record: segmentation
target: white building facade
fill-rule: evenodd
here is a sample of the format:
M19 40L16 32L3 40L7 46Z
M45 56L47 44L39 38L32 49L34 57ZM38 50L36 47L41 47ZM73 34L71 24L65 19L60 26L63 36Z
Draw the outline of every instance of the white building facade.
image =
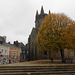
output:
M0 64L8 64L9 62L9 47L3 44L0 44Z

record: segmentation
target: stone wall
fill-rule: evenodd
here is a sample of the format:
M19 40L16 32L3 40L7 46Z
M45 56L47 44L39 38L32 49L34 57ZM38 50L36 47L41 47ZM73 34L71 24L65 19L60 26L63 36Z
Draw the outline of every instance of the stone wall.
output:
M67 58L73 58L75 61L75 51L74 51L70 49L64 49L64 57Z

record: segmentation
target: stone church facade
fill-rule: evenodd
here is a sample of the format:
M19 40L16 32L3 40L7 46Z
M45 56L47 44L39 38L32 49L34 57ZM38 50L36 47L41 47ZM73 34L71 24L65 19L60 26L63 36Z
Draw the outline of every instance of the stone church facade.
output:
M36 12L36 17L35 17L35 27L33 27L33 29L32 29L31 34L29 35L29 38L28 38L28 48L30 53L30 60L39 60L39 59L50 59L51 57L53 57L53 59L55 59L55 60L60 60L61 59L61 53L60 52L56 52L56 53L53 52L53 53L52 52L42 51L42 52L39 50L36 42L36 37L37 37L38 30L40 26L42 21L43 21L45 16L47 16L48 14L44 13L43 7L41 8L41 11L40 14L38 14L38 11ZM75 52L74 51L70 51L70 53L68 52L68 50L64 50L64 55L65 57L69 57L70 56L70 57L75 59ZM69 54L66 54L66 53L69 53ZM71 53L71 55L69 55ZM50 11L49 12L50 13ZM65 53L66 52L66 53Z

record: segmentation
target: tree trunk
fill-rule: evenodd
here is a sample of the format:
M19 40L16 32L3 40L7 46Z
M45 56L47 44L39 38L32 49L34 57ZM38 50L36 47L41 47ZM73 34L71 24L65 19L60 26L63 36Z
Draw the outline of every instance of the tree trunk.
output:
M60 49L61 55L62 62L64 62L64 50L62 49Z

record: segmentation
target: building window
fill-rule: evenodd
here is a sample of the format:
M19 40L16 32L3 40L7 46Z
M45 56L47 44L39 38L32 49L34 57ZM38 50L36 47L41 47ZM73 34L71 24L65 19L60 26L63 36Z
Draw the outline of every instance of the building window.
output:
M19 54L18 52L18 56L19 58Z
M15 51L15 57L16 59L17 54Z
M24 54L24 60L26 58Z
M13 52L11 52L11 57L13 57Z
M22 52L25 53L25 51Z
M21 55L21 59L23 59L23 55Z
M19 53L19 48L18 51Z
M19 63L19 60L17 60L17 63Z
M15 63L15 60L13 60L13 63Z
M29 52L30 51L27 51L27 55Z
M7 52L7 50L5 50L5 55Z
M44 51L44 55L47 55L47 51Z
M3 53L3 49L1 49L1 53Z

